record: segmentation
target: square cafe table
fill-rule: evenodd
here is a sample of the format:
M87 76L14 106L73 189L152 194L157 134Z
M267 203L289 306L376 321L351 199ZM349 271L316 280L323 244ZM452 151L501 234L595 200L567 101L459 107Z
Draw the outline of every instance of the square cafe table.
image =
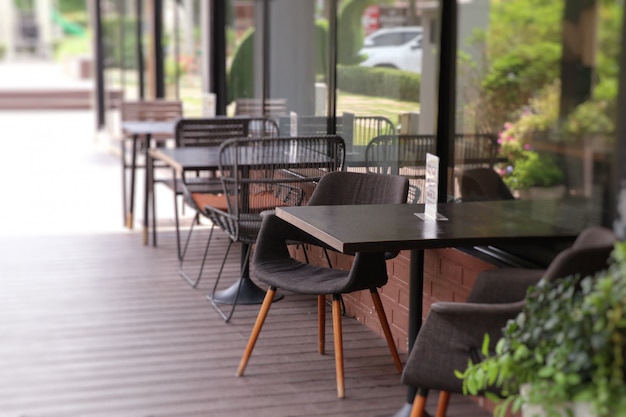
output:
M449 220L423 220L415 214L424 212L424 205L401 204L389 205L313 206L276 208L276 213L278 217L292 224L342 253L382 251L411 250L409 310L409 349L413 344L422 324L423 270L423 249L482 246L509 243L527 243L551 241L572 241L587 224L583 224L583 220L567 215L572 208L567 201L547 200L509 200L499 201L438 204L437 211ZM409 416L415 389L408 388L407 401L394 416Z

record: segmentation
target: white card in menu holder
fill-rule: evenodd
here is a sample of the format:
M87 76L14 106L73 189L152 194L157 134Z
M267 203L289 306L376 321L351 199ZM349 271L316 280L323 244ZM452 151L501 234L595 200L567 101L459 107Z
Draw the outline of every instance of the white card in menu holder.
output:
M426 158L425 194L425 206L424 213L416 213L417 216L425 220L447 220L447 218L437 212L438 191L439 156L427 153Z

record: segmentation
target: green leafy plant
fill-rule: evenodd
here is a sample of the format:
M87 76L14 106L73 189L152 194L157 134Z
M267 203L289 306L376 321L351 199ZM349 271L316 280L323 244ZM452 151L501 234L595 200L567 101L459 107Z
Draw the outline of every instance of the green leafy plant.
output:
M541 281L529 290L523 311L507 324L493 354L488 353L489 339L483 344L484 361L476 363L470 362L466 370L456 373L462 379L465 392L476 396L489 387L498 389L502 396L486 394L491 400L500 401L496 409L498 415L502 417L507 410L517 411L524 405L540 406L551 416L562 416L563 410L570 410L576 402L588 402L598 417L626 417L626 242L619 242L615 245L610 266L594 276L574 276L552 281ZM524 395L519 392L521 387L526 387Z
M564 180L564 175L552 156L547 154L541 154L532 150L521 150L515 161L515 165L505 172L503 176L503 180L510 189L517 190L525 190L531 187L547 187L562 184Z
M610 103L606 100L587 100L579 105L570 113L563 126L565 132L568 134L578 138L586 135L603 134L610 134L614 132L615 128L615 124L611 115L612 111Z

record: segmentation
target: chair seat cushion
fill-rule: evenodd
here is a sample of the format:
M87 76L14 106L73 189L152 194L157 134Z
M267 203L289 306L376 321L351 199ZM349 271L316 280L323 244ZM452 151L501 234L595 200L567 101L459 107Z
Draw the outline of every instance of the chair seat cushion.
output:
M253 272L260 281L274 287L303 294L310 294L314 295L327 294L336 294L344 292L349 282L349 271L322 267L300 262L294 259L283 259L273 262L255 263Z
M223 211L228 211L228 205L227 200L225 195L221 194L208 193L198 192L192 192L191 195L192 199L196 206L199 211L202 211L204 207L209 206L216 208Z

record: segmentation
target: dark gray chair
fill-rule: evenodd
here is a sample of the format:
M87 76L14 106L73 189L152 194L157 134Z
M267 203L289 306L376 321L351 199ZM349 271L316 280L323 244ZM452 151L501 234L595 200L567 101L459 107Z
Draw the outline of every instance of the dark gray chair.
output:
M455 370L463 371L470 360L477 362L482 359L481 348L485 334L489 334L492 353L508 320L514 318L523 308L528 287L535 284L541 279L548 280L565 277L575 274L590 275L607 268L609 256L617 239L611 230L599 227L591 227L582 232L571 247L564 250L557 255L546 270L504 268L489 270L480 273L466 303L438 302L433 304L412 348L402 376L402 383L420 389L414 400L411 417L423 417L428 389L441 390L436 416L444 417L450 393L462 393L462 380L454 375Z
M276 292L278 288L298 293L318 296L318 351L324 355L324 341L325 307L326 295L332 295L332 301L337 389L339 399L344 397L344 383L340 296L344 293L368 289L370 293L389 347L398 371L402 371L402 364L396 349L377 288L386 284L388 279L384 252L376 253L356 253L352 266L349 271L311 265L294 259L289 255L288 246L289 242L301 242L324 246L320 242L293 226L280 219L272 212L268 212L264 214L257 242L252 268L258 280L270 285L240 363L237 375L243 374ZM307 205L356 205L360 204L405 203L408 191L408 179L394 175L345 172L327 173L320 181Z
M498 173L492 168L479 167L467 169L462 172L460 176L460 181L461 199L463 202L474 201L509 200L515 198Z

